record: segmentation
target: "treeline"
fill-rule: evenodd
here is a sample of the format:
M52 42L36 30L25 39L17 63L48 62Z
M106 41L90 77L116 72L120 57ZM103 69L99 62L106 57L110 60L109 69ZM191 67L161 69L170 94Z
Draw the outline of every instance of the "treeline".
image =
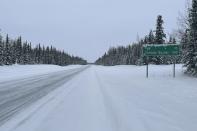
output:
M23 42L21 37L18 37L16 40L12 39L7 35L5 39L4 40L1 34L0 36L0 65L7 65L20 64L24 65L29 64L51 64L63 66L73 64L87 64L86 60L83 59L79 57L75 57L68 54L63 51L57 50L55 47L51 46L41 46L40 44L35 47L32 47L31 43L25 42Z
M154 32L152 31L143 39L138 42L133 44L126 47L121 46L116 48L110 48L108 52L106 53L96 61L96 64L105 65L110 65L131 64L145 64L147 60L146 59L142 57L142 46L145 44L174 44L176 43L176 39L174 37L170 36L169 40L167 42L165 41L166 37L166 34L164 33L163 26L162 26L164 22L163 23L162 17L160 14L157 19L156 29ZM193 76L197 76L197 0L192 0L192 2L187 8L187 9L186 13L179 18L179 21L181 25L180 29L178 29L177 33L179 38L181 50L181 55L178 57L176 57L176 62L179 63L183 63L186 68L185 74L186 73ZM156 64L171 64L174 58L170 57L150 57L149 59L151 63Z
M177 43L175 38L172 36L170 36L168 41L165 41L166 37L166 35L164 32L163 24L164 22L161 15L159 15L157 19L157 22L155 31L154 33L151 29L150 33L136 43L131 44L133 45L115 47L110 48L107 53L106 53L95 62L96 64L109 66L118 65L141 65L146 64L147 60L144 56L143 58L142 49L143 45L148 44L175 44ZM172 60L172 57L163 56L165 57L149 57L149 63L156 64L171 64L175 58L177 62L180 62L180 57L173 58Z
M185 15L186 15L183 21L184 21L183 24L185 25L183 29L184 29L182 34L181 37L181 42L183 49L183 54L182 59L185 67L187 68L186 73L190 75L197 76L197 0L192 0L192 3L190 7L188 7L187 11Z

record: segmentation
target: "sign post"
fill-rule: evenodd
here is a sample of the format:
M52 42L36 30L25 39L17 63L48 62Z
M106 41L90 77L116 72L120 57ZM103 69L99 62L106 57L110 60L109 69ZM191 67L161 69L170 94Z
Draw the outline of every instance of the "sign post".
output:
M146 64L147 62L146 72L146 76L148 79L149 71L148 73L149 67L148 69L149 60L147 55L146 60L147 60Z
M144 55L147 59L146 75L147 79L148 77L148 66L149 62L148 57L151 56L177 56L180 54L180 45L176 44L150 44L148 45L144 45L143 48L143 57ZM174 57L173 62L173 76L175 79L175 68L176 60Z
M176 62L176 59L174 57L173 66L173 75L174 79L176 74L174 73L176 73L175 70L176 66L175 68L176 64L175 66Z

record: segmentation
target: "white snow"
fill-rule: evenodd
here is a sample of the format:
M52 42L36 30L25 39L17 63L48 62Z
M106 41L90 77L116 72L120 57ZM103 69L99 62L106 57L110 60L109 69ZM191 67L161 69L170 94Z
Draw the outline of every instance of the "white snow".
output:
M36 75L44 74L48 73L53 72L64 70L72 69L74 68L81 67L81 65L71 65L63 67L54 65L13 65L11 66L0 66L0 82L3 81L5 81L15 79L24 78Z
M61 87L51 93L19 114L7 123L0 127L0 131L196 131L197 127L197 83L196 78L185 76L181 65L177 65L177 77L172 79L172 65L168 66L158 66L150 65L150 77L148 80L145 76L146 66L116 66L112 67L92 66L78 75Z

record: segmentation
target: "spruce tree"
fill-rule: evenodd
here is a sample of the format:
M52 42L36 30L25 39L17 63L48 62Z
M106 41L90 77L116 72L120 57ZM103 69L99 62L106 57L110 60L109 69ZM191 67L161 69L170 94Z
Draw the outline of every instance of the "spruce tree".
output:
M164 44L165 43L166 33L165 35L163 26L164 22L162 17L160 14L157 18L156 28L155 39L155 44ZM165 57L154 57L153 59L155 60L153 60L155 64L161 64L165 63Z
M148 38L148 44L155 44L155 37L153 32L152 29L149 33ZM154 57L150 56L149 59L149 63L156 63L154 61ZM143 59L143 60L146 64L146 60L147 60L145 56Z
M148 39L148 44L154 44L155 42L155 37L152 30L149 32Z
M4 56L4 64L7 65L11 65L12 64L11 51L11 46L9 42L9 38L7 34L6 36L6 41L4 51L5 51Z
M3 48L4 50L3 43L3 39L0 33L0 65L3 65Z
M23 64L29 64L30 62L30 56L29 47L26 41L23 45L23 54L22 52L23 56Z
M42 60L42 49L40 44L39 43L38 48L37 54L38 64L43 64L44 62Z
M17 45L16 47L16 41L13 41L12 45L11 46L11 50L12 54L11 52L12 56L12 64L15 64L16 62L16 49Z
M191 9L189 13L189 29L188 38L188 42L186 46L186 53L184 57L185 67L186 65L187 69L186 73L193 75L197 75L197 0L192 0L192 5Z
M172 42L173 44L177 44L177 41L175 37L173 37Z
M16 42L16 50L15 48L16 56L16 63L18 64L22 64L22 39L23 38L19 37Z
M164 44L165 43L166 33L165 35L163 26L164 22L161 15L160 14L157 18L156 30L155 39L155 43L158 44Z

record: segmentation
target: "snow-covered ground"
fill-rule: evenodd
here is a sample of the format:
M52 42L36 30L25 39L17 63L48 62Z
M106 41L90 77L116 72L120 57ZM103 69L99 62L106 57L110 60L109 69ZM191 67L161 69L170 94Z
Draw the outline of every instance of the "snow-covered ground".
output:
M13 65L11 66L0 66L0 82L2 81L14 79L19 78L23 78L32 76L37 75L53 72L64 70L65 70L81 67L81 65L72 65L63 67L54 65Z
M196 78L189 77L184 75L181 65L177 65L177 77L172 79L172 65L168 66L152 66L150 68L150 77L148 80L145 76L146 66L137 67L139 66L116 66L112 67L92 66L74 77L58 88L24 110L2 126L0 127L0 131L55 131L53 130L62 131L196 131L197 129L197 82Z

